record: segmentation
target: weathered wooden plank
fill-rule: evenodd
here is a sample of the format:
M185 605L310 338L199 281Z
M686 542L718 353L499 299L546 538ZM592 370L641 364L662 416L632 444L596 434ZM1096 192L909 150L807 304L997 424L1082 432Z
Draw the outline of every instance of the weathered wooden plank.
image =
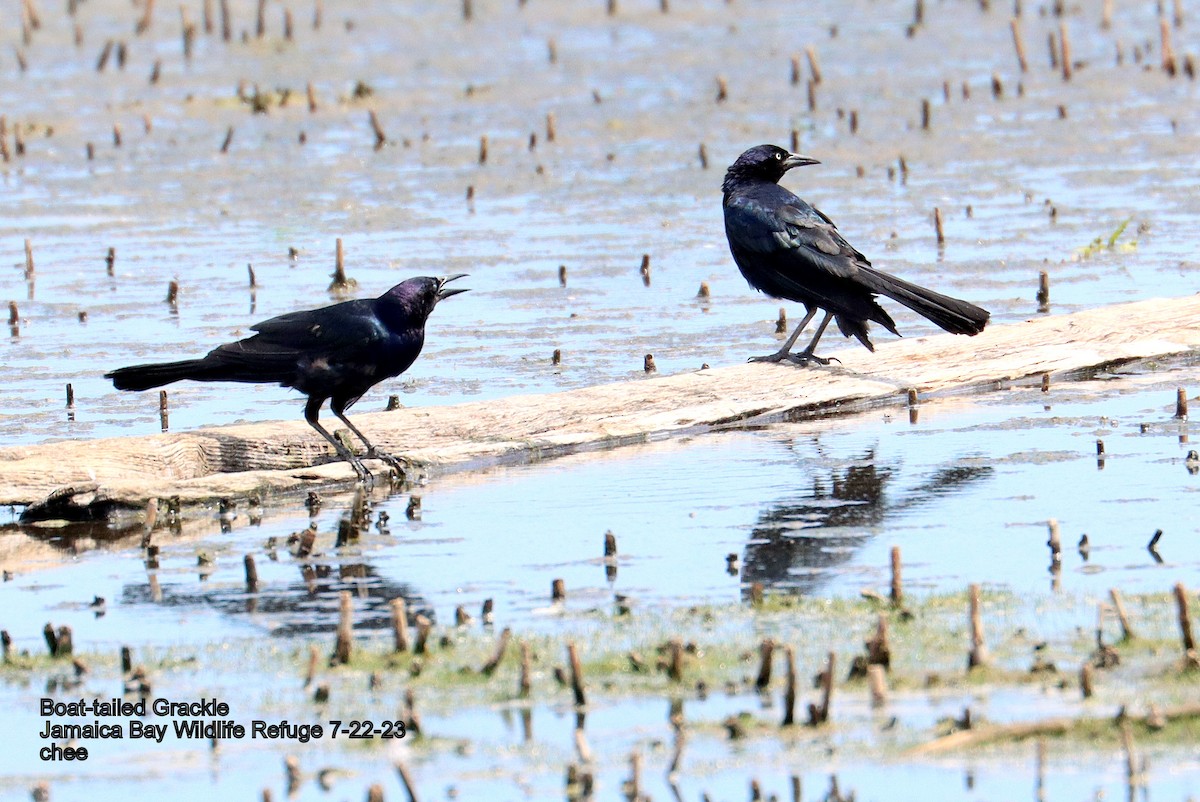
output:
M973 338L942 335L886 342L873 355L858 346L834 353L843 363L826 368L801 368L791 365L745 364L543 395L357 415L356 419L382 448L442 471L662 437L765 415L802 417L852 402L902 400L908 389L943 394L967 392L1041 373L1064 374L1114 362L1179 354L1200 347L1200 295L1176 299L1158 299L993 327ZM345 463L314 464L332 459L331 448L300 419L147 436L66 442L0 449L0 504L28 505L67 485L89 489L85 493L135 506L155 497L179 496L185 504L254 493L269 494L353 480L353 473Z

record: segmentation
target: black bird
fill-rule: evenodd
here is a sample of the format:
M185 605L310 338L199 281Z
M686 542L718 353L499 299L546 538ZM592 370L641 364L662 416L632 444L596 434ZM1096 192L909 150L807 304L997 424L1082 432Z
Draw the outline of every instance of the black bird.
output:
M375 384L405 372L423 350L425 322L439 301L468 290L445 288L448 283L466 275L459 274L441 278L415 277L402 282L375 299L356 299L321 308L288 313L251 326L256 335L217 347L201 359L125 367L105 374L119 390L147 390L181 380L275 383L306 393L305 419L365 481L370 475L358 457L320 425L318 418L323 403L329 398L332 412L367 446L366 458L380 458L399 468L399 460L378 450L347 418L343 413Z
M845 240L829 217L777 183L789 169L820 162L772 145L759 145L744 152L727 170L722 187L726 234L734 260L751 286L771 296L804 304L808 312L779 352L749 361L830 363L813 352L832 318L846 337L855 336L868 350L875 351L868 335L868 321L876 322L892 333L899 335L891 316L876 302L877 293L890 297L951 333L975 335L984 329L990 312L972 304L926 289L873 268L868 260ZM794 354L790 349L819 308L826 313L808 347Z

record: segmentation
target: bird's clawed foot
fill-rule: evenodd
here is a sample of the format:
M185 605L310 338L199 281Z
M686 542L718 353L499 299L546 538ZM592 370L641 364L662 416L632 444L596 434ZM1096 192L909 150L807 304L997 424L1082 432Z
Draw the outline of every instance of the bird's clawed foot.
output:
M793 363L800 365L804 365L810 363L815 363L823 366L827 366L834 362L841 362L836 358L823 358L810 351L806 350L796 353L788 354L786 358Z
M413 461L405 457L398 457L380 450L373 446L371 446L364 456L368 459L380 459L390 466L394 472L394 480L403 483L412 472L414 467Z
M807 350L795 353L783 351L764 356L750 357L747 361L751 363L759 362L768 363L779 363L783 361L788 361L798 365L805 365L812 363L826 366L834 362L841 362L835 358L821 358L810 351Z
M787 352L782 350L772 354L763 356L755 356L747 359L747 363L778 363L786 359L791 359L792 355Z

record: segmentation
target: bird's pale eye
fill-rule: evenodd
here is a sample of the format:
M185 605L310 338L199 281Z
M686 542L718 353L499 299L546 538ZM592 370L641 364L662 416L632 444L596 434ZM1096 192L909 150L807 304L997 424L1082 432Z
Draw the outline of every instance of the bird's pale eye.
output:
M782 160L782 154L778 152L774 154L774 158L777 160Z

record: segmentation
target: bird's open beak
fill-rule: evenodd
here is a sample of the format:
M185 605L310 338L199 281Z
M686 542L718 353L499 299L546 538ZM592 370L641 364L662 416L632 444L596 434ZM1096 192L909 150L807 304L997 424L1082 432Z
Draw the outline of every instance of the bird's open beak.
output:
M469 274L456 274L449 276L438 278L439 286L437 295L438 301L443 300L449 297L469 291L468 288L458 288L446 289L445 285L458 279L466 277Z
M796 167L806 166L820 164L818 160L799 154L789 154L783 161L782 165L786 171Z

